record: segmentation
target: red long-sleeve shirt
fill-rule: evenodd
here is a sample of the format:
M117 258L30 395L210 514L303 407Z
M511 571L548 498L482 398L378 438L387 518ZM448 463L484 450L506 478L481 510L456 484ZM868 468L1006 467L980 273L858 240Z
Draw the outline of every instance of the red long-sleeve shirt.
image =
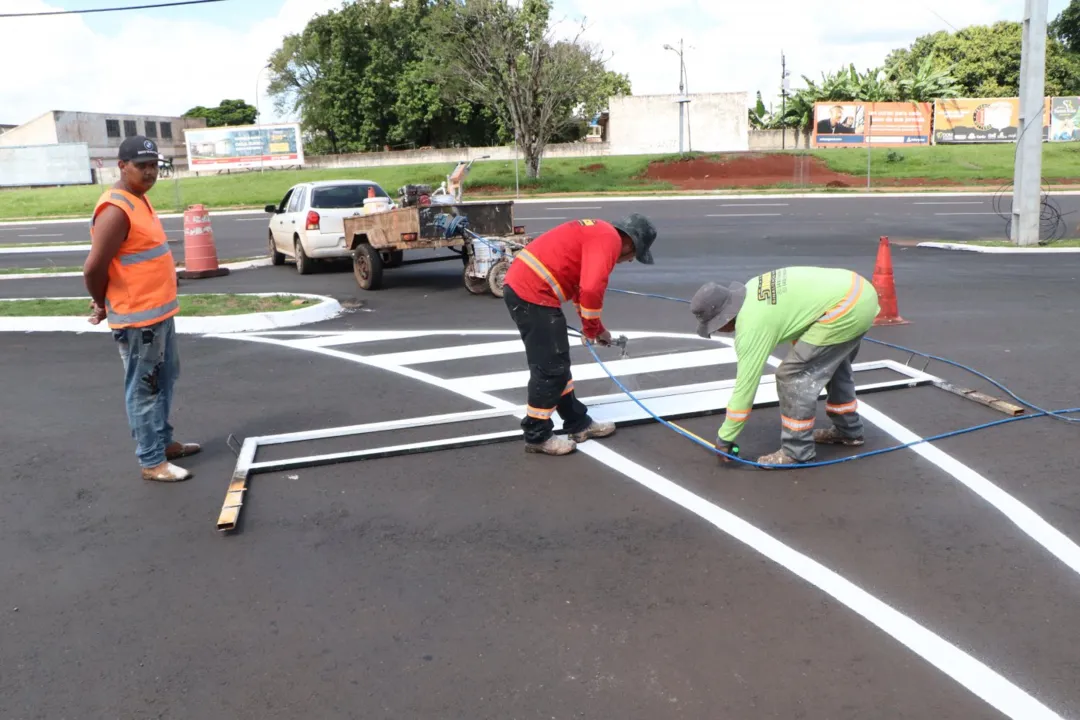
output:
M621 234L608 222L584 219L566 222L539 236L517 255L504 280L522 300L543 306L558 307L569 300L574 303L582 323L582 333L593 339L605 331L601 318L604 297L610 276L622 252Z

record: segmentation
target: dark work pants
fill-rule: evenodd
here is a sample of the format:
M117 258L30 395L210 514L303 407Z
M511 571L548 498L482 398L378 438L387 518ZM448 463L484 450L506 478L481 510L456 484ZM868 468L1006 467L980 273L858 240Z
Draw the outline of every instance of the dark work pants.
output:
M553 434L552 414L557 411L563 422L563 428L568 433L580 432L589 427L592 421L587 412L587 407L577 399L573 385L566 319L560 308L542 306L524 301L507 285L504 289L504 299L524 343L530 378L528 385L527 414L521 424L525 434L525 441L531 443L543 443Z

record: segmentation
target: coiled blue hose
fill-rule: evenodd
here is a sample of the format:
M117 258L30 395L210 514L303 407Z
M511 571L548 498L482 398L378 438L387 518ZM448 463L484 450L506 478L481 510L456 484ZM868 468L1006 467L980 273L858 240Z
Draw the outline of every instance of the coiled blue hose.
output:
M1051 411L1039 407L1023 399L1002 384L977 370L953 361L890 343L864 338L871 342L948 364L971 373L989 382L1008 394L1019 403L1035 411L1035 414L1007 418L919 439L912 442L831 460L789 465L763 464L721 451L713 444L664 419L649 409L611 372L597 354L592 343L586 339L584 344L597 363L614 383L636 404L656 421L668 428L716 454L738 463L762 469L800 469L831 466L906 449L919 444L934 442L1006 424L1043 417L1050 417L1071 423L1080 422L1080 419L1065 417L1069 414L1080 413L1080 407ZM688 300L663 295L608 288L612 292L688 304ZM576 333L584 337L579 329L569 327Z

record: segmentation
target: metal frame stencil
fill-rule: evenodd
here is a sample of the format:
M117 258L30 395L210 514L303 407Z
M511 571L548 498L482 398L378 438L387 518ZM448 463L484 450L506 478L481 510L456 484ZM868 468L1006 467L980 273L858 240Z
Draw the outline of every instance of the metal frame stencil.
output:
M509 408L497 408L246 438L238 451L238 457L217 522L217 530L224 532L236 530L250 478L254 475L286 470L320 466L367 459L374 459L507 442L521 437L522 431L518 429L379 447L370 449L256 462L259 447L362 435L501 418L521 417L525 414L522 405ZM661 417L670 420L713 415L724 410L735 386L735 380L726 380L635 392L637 399L648 402L649 409ZM888 369L902 376L898 379L856 386L857 396L894 389L941 384L940 378L892 360L883 360L853 364L855 373ZM582 398L596 420L613 422L620 427L655 422L652 417L623 393ZM762 376L753 405L754 409L778 405L775 375ZM556 418L556 432L562 423Z

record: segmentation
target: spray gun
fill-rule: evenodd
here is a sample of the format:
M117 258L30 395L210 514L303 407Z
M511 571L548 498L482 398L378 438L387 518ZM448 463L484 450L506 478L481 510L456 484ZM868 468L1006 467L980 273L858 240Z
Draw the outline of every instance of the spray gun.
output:
M628 357L627 348L628 339L625 335L621 335L612 341L611 345L614 347L619 347L621 351L620 359Z

